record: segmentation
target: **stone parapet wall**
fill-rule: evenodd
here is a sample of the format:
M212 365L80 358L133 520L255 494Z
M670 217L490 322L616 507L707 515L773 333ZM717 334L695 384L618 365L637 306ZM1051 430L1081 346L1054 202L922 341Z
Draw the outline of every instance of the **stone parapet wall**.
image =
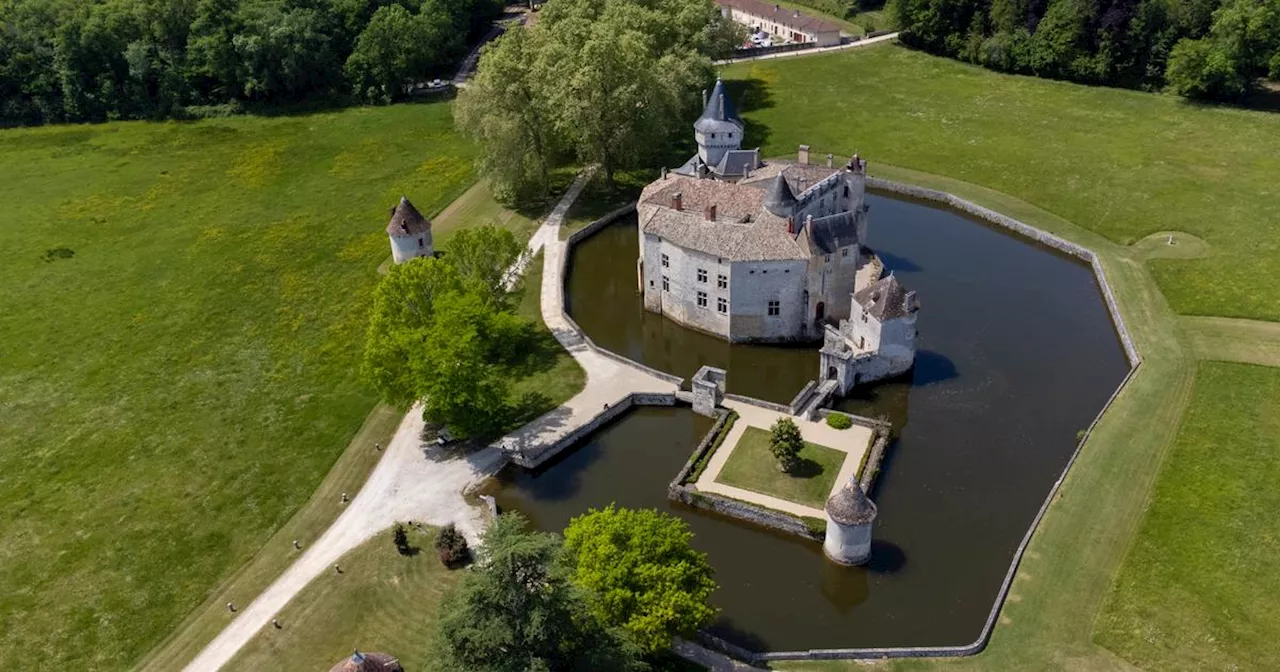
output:
M717 419L713 426L703 438L676 476L669 484L669 494L676 489L684 485L688 479L695 466L714 445L716 439L725 428L731 413L722 409L716 409ZM676 396L679 400L680 395L689 393L678 392Z
M633 203L617 209L592 222L583 228L573 233L567 238L565 242L567 246L571 247L582 240L593 235L601 229L619 219L636 211L636 204Z
M817 387L817 380L810 380L793 399L789 405L789 414L796 415L808 405Z
M823 534L811 530L801 518L716 494L701 492L691 486L685 485L669 490L669 498L693 508L708 511L777 531L819 541L825 538Z
M1084 260L1090 264L1103 295L1114 326L1121 341L1131 367L1137 365L1141 359L1118 309L1114 295L1098 258L1091 250L1070 241L946 192L868 176L867 185L872 189L940 203L944 205L1020 235L1057 250Z
M791 414L789 407L784 405L736 394L726 393L723 398L746 404L789 415Z

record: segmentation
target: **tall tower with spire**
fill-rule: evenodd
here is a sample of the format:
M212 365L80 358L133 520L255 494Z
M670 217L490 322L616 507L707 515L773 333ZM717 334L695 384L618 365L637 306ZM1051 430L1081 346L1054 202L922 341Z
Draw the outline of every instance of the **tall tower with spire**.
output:
M745 127L725 89L723 82L718 79L709 97L704 94L704 110L694 125L699 158L709 167L714 167L719 165L727 152L740 149Z

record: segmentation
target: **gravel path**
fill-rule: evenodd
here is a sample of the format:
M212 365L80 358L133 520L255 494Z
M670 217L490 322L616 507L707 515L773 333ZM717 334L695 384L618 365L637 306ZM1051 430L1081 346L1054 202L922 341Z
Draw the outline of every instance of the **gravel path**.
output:
M567 248L558 233L567 211L582 190L593 171L589 168L577 179L531 239L526 252L510 271L509 282L521 275L539 248L544 250L544 270L541 294L543 319L584 369L588 380L583 390L558 408L483 449L462 457L441 457L420 439L424 425L419 406L409 410L368 481L330 528L303 555L247 607L243 608L232 622L184 668L188 672L214 672L222 667L310 581L323 572L334 571L334 563L343 555L396 522L411 520L437 526L454 522L474 545L484 527L484 511L465 502L462 493L466 488L491 476L506 463L499 446L507 442L547 442L556 440L594 417L606 402L611 405L632 391L673 392L676 386L592 352L563 317L561 262Z

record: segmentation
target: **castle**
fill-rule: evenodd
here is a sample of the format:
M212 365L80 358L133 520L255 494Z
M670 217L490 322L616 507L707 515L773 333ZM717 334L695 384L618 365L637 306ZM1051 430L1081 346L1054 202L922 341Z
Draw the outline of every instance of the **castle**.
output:
M882 263L865 247L868 207L865 202L866 162L856 155L840 168L828 154L824 165L811 164L808 146L802 145L796 161L762 161L759 149L741 149L745 127L721 81L717 81L693 127L699 152L682 165L646 186L637 204L640 254L638 269L644 307L678 323L735 342L824 341L821 380L837 380L842 393L857 382L895 375L910 368L914 360L916 298L891 277L881 281Z

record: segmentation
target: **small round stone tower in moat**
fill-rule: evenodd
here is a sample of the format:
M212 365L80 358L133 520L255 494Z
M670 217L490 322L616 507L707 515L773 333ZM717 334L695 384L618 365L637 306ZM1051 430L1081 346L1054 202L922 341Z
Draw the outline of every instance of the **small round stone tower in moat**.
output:
M827 523L824 551L828 558L842 565L855 565L867 563L871 553L872 527L877 514L877 507L865 494L857 482L852 480L828 499L825 508Z

